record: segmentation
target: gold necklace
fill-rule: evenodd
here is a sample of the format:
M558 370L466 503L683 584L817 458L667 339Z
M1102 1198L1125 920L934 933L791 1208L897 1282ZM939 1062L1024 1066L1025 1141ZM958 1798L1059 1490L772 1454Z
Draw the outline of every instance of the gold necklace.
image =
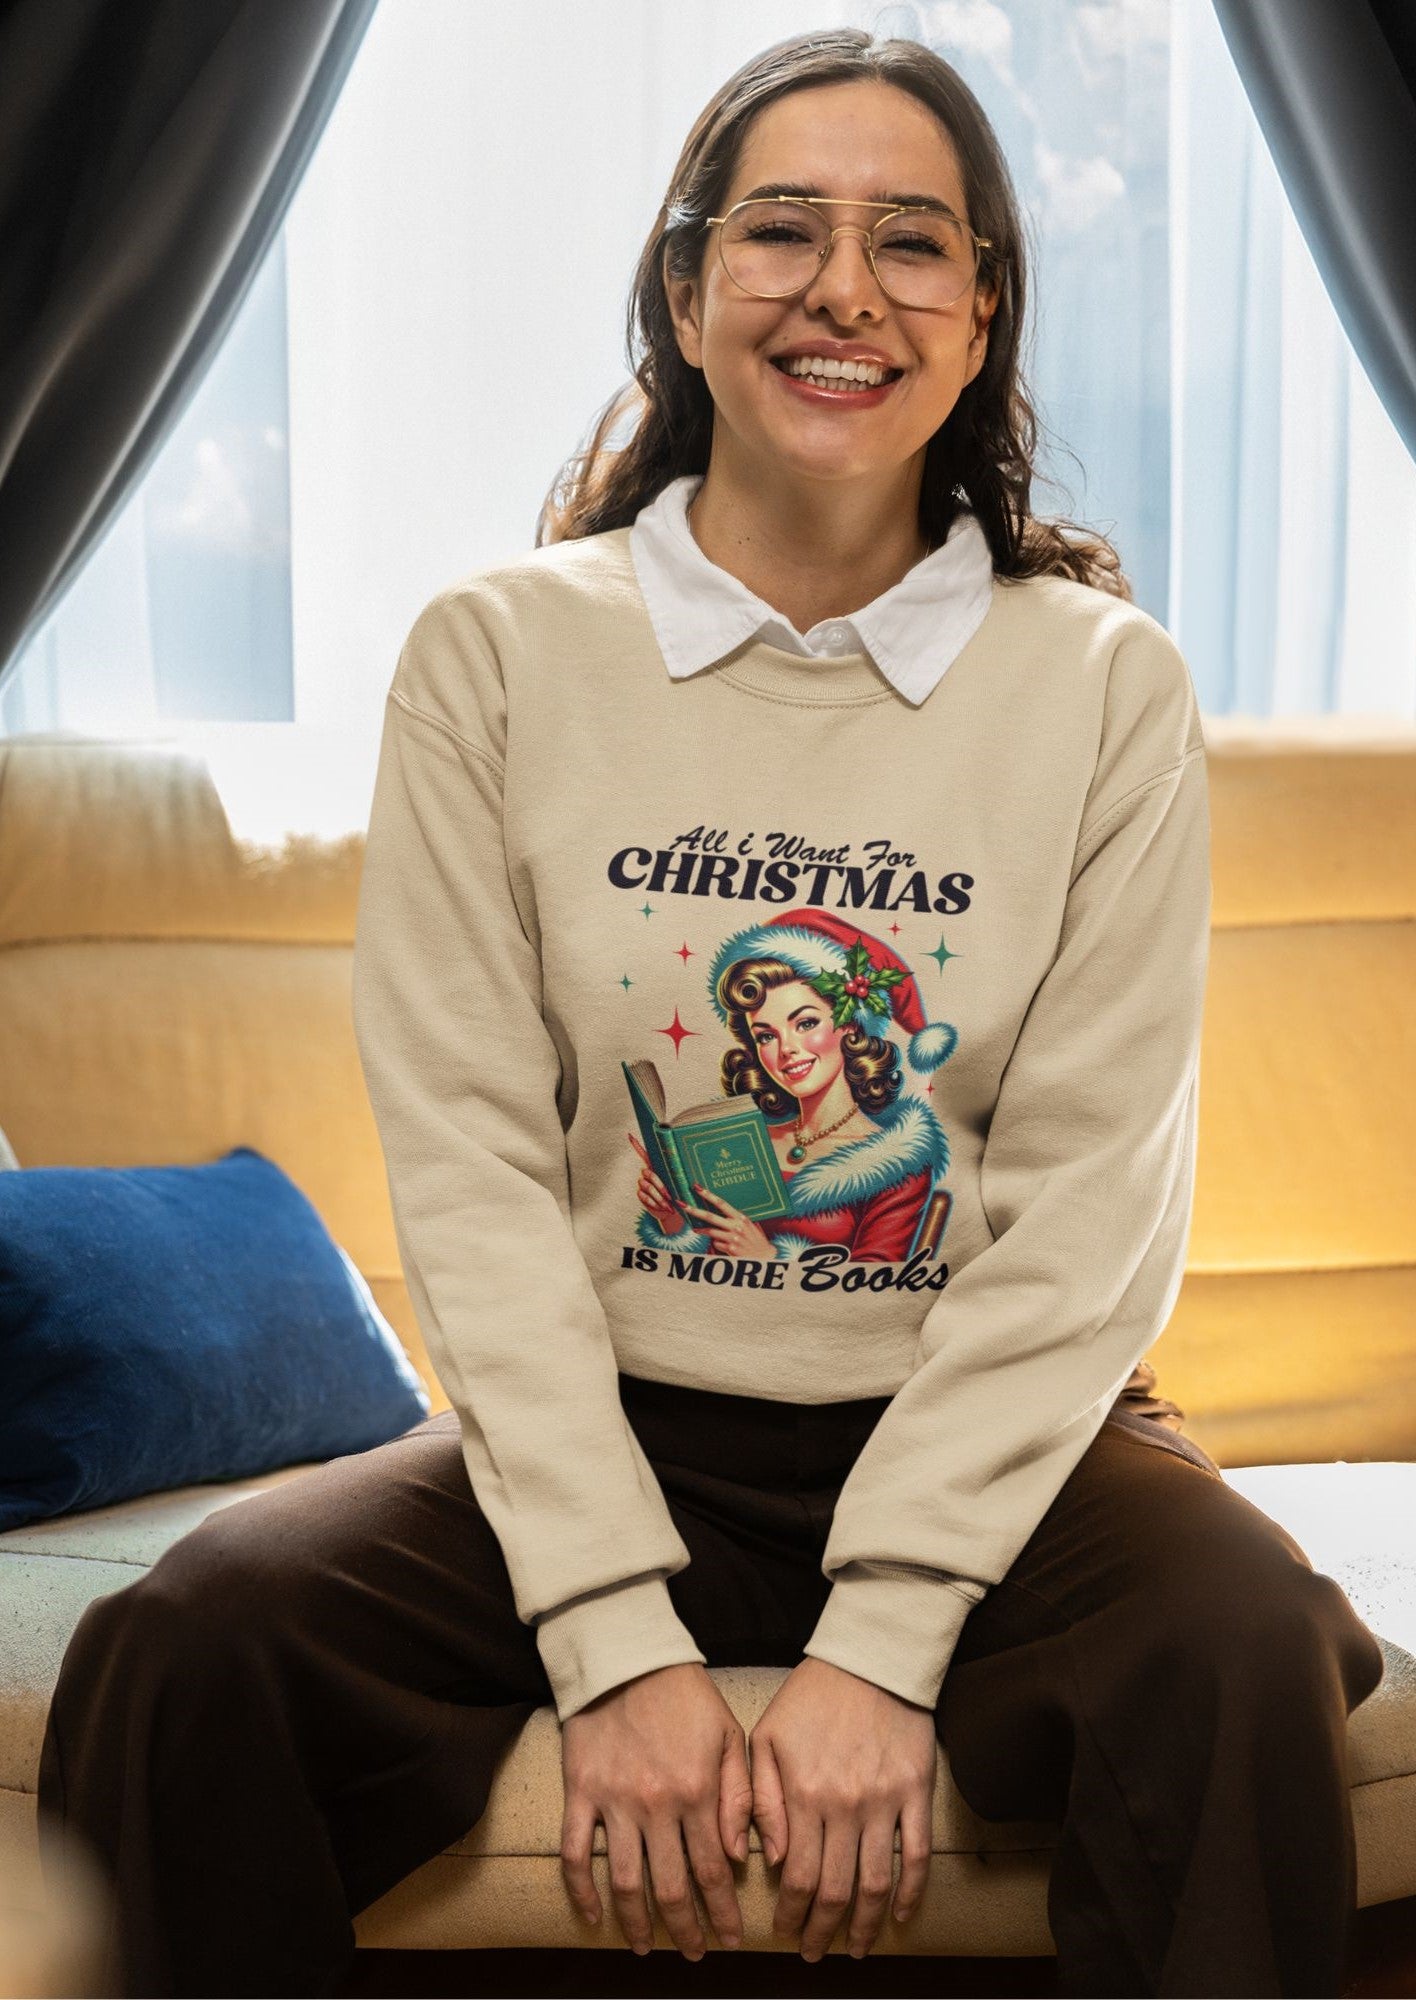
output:
M806 1157L806 1147L818 1141L838 1129L856 1115L860 1109L860 1105L854 1105L850 1111L832 1125L821 1131L806 1135L799 1117L796 1123L796 1144L788 1150L787 1158L792 1161L800 1161Z

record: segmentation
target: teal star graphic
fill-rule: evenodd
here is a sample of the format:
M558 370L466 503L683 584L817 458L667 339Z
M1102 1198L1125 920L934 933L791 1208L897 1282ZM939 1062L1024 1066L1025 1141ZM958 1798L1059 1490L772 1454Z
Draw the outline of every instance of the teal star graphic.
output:
M645 916L647 921L648 916L652 913L652 907L646 901L646 905L641 906L642 912Z
M620 983L625 991L628 991L633 983L627 975L623 975Z
M935 951L923 955L932 958L938 963L941 974L946 960L961 955L950 952L945 945L941 934L940 944Z

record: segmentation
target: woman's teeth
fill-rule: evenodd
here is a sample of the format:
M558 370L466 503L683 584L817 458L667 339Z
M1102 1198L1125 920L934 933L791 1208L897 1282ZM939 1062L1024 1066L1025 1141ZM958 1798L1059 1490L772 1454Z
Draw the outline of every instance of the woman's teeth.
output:
M876 364L847 361L843 362L815 357L791 357L774 364L793 376L809 380L819 385L837 389L857 390L880 386L891 372Z

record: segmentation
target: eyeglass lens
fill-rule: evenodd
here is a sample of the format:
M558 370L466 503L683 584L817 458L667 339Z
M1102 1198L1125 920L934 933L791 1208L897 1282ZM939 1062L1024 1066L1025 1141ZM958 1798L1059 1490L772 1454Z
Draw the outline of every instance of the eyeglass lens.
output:
M736 207L722 226L721 254L731 279L746 291L765 298L791 295L809 284L818 270L832 230L824 212L799 202L756 199ZM919 211L883 217L873 234L875 263L883 287L895 302L907 307L944 307L963 294L975 275L977 254L973 236L950 216Z

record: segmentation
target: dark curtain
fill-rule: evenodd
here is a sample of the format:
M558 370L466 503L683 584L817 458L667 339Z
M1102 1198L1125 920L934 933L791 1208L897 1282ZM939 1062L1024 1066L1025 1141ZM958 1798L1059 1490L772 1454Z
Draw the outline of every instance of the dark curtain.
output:
M26 641L56 604L152 461L198 387L259 270L349 70L378 0L0 0L0 689Z
M1350 342L1407 447L1416 458L1416 0L1214 0L1217 16L1300 226Z

